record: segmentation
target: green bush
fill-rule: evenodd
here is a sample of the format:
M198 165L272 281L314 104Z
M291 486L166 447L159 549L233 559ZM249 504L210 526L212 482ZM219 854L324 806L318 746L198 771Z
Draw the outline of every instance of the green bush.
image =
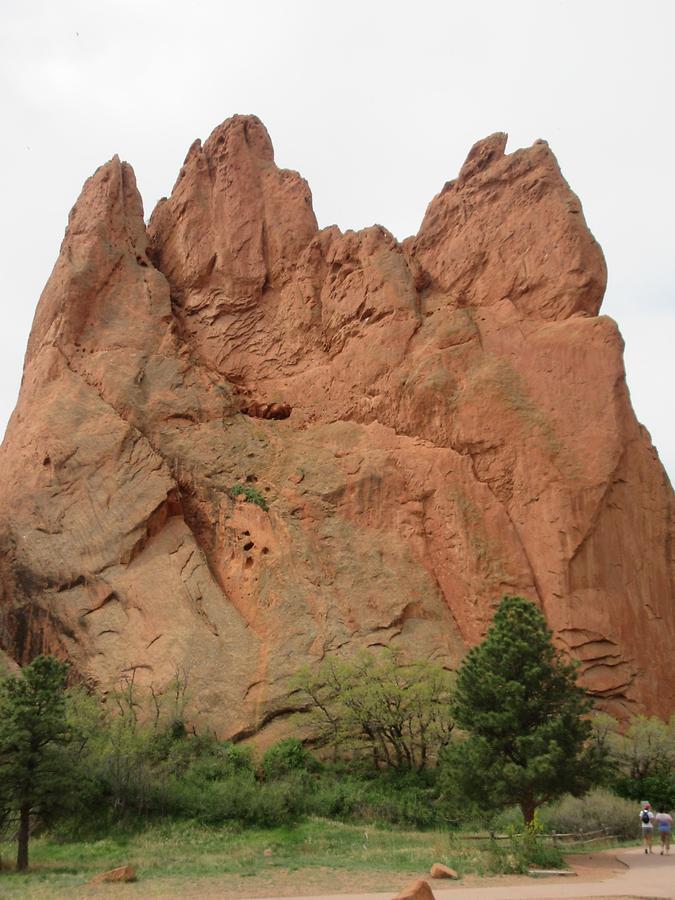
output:
M491 841L491 866L493 870L506 874L525 874L529 868L563 868L564 860L560 849L547 841L545 837L545 828L541 821L537 812L530 823L519 828L512 826L509 829L510 838L506 846L496 841Z
M314 758L304 747L300 740L293 738L288 738L273 745L266 751L262 759L261 767L266 779L276 779L295 772L304 772L315 771L318 767L318 763Z
M244 496L246 502L254 503L265 511L268 511L268 505L263 495L254 487L240 484L235 484L230 490L230 494L233 499L240 495Z
M207 783L245 773L253 774L253 762L250 748L238 746L230 742L214 742L207 753L202 753L193 760L186 772L187 776L195 782Z
M568 795L556 803L542 808L541 819L547 830L562 833L575 833L592 831L604 828L621 839L633 839L639 834L638 808L635 803L617 796L606 789L597 788L582 798L575 798Z
M542 806L538 812L538 819L547 833L578 834L603 829L623 840L633 839L639 831L637 815L637 804L620 797L606 789L596 788L580 799L567 795L558 801ZM498 815L491 824L494 832L505 833L523 830L523 821L521 811L516 807L512 807Z
M409 778L397 778L388 773L366 776L351 776L325 769L319 776L310 777L305 783L305 805L307 813L316 816L366 824L390 825L423 830L449 824L445 808L438 794L438 790L432 777L423 778L411 773Z
M675 805L675 771L664 764L661 768L643 777L639 781L629 775L619 775L614 779L613 788L623 797L638 802L648 798L652 798L652 806L657 807L662 805L668 809L673 809Z
M207 786L202 780L188 775L182 778L172 778L157 784L152 804L152 812L160 815L191 819L206 825L218 826L227 823L235 823L242 826L273 827L296 821L305 813L304 792L301 784L291 779L266 784L257 782L252 773L243 772L220 780L210 781Z

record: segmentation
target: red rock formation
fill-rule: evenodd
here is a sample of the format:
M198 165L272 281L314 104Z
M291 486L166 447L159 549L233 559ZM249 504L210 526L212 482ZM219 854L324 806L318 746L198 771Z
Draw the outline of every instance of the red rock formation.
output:
M603 257L545 142L506 156L504 134L475 144L459 175L431 202L418 235L400 244L379 225L357 233L317 228L308 187L297 174L276 168L267 132L255 117L234 117L191 148L170 198L159 203L146 230L131 167L115 158L90 178L73 210L59 259L37 308L20 397L0 455L0 646L21 663L44 649L69 657L83 677L106 687L126 672L160 686L179 668L189 670L196 718L210 719L223 735L275 739L287 729L290 678L300 664L365 646L387 645L454 665L485 630L502 593L520 593L540 603L561 644L581 661L584 681L610 712L668 713L675 684L671 657L675 618L671 551L672 491L647 434L634 418L624 378L621 338L613 321L597 316L606 280ZM235 484L254 486L269 508L232 500Z

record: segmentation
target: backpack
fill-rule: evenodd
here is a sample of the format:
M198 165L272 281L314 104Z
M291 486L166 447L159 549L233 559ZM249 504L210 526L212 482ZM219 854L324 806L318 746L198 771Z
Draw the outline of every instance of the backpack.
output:
M649 813L645 810L644 810L641 815L641 819L644 824L649 824L650 820Z

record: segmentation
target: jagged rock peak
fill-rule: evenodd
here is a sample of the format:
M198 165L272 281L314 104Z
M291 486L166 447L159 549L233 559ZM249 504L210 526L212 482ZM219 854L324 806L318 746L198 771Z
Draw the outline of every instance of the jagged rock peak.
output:
M501 132L497 132L475 143L471 149L460 171L458 181L463 184L473 175L485 169L494 162L504 157L508 134Z
M166 685L178 669L189 671L194 720L227 736L272 741L293 729L293 673L330 655L386 646L453 666L485 632L500 595L520 593L541 605L560 645L580 661L583 682L607 710L623 717L638 712L667 714L673 690L673 492L647 435L636 421L625 385L621 338L613 321L598 315L606 280L605 259L545 142L506 155L504 133L475 144L459 174L431 201L418 234L400 244L381 226L342 233L335 227L318 230L308 186L298 173L277 168L269 136L257 118L235 116L190 149L170 197L157 204L146 230L132 168L115 157L88 180L70 218L61 253L37 307L19 399L0 452L0 650L22 663L45 650L69 658L80 676L105 688L133 670L139 684Z

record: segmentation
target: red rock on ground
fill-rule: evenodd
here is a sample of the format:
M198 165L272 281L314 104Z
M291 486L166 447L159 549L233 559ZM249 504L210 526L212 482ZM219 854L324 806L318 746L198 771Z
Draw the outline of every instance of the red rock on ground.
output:
M458 873L453 869L439 863L436 863L431 866L430 873L431 877L437 879L445 878L450 879L458 879L459 877Z
M135 882L137 878L135 871L132 866L122 866L107 871L95 876L90 880L89 884L94 885L104 883L120 883Z
M612 714L668 713L675 688L671 487L647 433L633 415L624 376L621 338L614 322L598 314L607 277L602 252L585 225L581 208L544 141L507 155L500 133L475 145L459 175L431 201L418 235L401 243L379 225L357 232L317 227L308 186L298 174L275 166L271 142L259 119L237 116L191 147L171 196L159 203L146 227L132 168L115 157L88 180L71 214L61 252L38 306L27 352L21 393L0 453L0 647L21 664L43 651L69 658L82 677L106 690L125 674L161 689L179 671L188 673L196 725L208 719L222 737L256 736L263 745L286 735L293 706L290 681L298 666L365 647L387 645L453 666L484 633L503 593L520 593L541 605L560 645L581 661L582 680ZM232 487L253 488L262 503L235 502Z
M393 900L434 900L434 895L428 883L424 880L420 879L410 884L400 893Z

